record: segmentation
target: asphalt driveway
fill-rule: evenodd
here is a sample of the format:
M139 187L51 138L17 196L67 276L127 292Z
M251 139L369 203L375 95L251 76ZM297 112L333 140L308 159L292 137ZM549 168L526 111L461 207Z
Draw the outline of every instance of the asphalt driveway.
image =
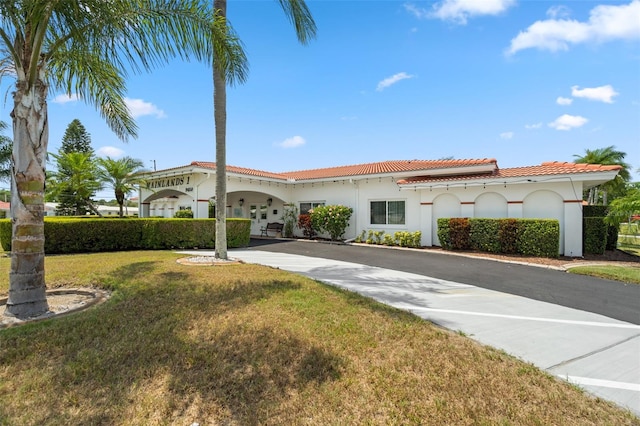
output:
M472 257L463 257L425 251L322 243L318 242L266 239L251 239L250 249L343 261L411 273L475 286L594 313L634 324L640 325L640 285L630 284L573 274L537 266L528 266Z

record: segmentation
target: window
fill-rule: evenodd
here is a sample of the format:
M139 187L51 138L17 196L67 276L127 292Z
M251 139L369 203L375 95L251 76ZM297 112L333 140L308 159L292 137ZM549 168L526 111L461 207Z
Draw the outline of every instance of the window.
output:
M300 214L308 214L311 209L321 206L325 206L325 202L300 202Z
M389 225L405 225L405 201L370 201L370 221L372 225L376 224Z

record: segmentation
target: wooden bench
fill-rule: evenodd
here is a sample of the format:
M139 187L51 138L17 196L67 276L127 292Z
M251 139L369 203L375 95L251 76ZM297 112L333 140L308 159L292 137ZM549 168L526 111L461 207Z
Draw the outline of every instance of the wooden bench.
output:
M275 232L275 236L282 232L284 224L275 222L272 223L267 223L266 227L261 227L261 236L269 237L269 231Z

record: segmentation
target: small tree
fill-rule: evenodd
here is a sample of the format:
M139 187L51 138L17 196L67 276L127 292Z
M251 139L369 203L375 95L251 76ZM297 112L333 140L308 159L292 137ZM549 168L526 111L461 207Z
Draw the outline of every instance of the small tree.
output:
M137 185L144 183L144 178L137 173L142 171L143 165L143 161L127 157L117 160L108 157L97 159L98 169L97 174L100 181L114 189L114 193L119 209L119 216L123 218L123 208L126 197L136 189Z
M352 208L340 205L331 205L327 206L320 206L310 211L312 226L316 231L329 233L331 240L337 241L342 238L349 223L350 218L353 212Z
M296 220L298 216L298 209L293 203L287 203L284 207L282 219L284 223L283 231L286 238L292 238L294 235L294 229L296 225Z
M57 213L61 215L83 215L90 211L100 215L92 200L96 192L102 189L102 185L98 179L96 163L92 160L91 154L78 152L51 154L57 161L57 171L50 173L47 180L48 190L53 199L58 201Z

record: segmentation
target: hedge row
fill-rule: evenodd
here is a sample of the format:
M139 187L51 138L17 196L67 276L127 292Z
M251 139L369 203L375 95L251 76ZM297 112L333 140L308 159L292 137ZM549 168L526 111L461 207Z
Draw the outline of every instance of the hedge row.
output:
M614 250L617 248L618 234L618 227L606 224L604 218L608 212L608 206L592 205L583 206L583 254L603 254L607 250Z
M511 253L542 257L559 257L559 242L560 234L558 221L546 219L492 219L470 218L439 218L438 223L438 237L443 248L449 250L476 250L495 253Z
M56 254L153 249L184 249L199 248L210 249L215 248L215 219L165 219L159 218L123 219L45 218L45 254ZM250 219L227 219L227 244L229 248L248 246L250 237ZM11 250L11 219L0 220L0 243L6 252Z

